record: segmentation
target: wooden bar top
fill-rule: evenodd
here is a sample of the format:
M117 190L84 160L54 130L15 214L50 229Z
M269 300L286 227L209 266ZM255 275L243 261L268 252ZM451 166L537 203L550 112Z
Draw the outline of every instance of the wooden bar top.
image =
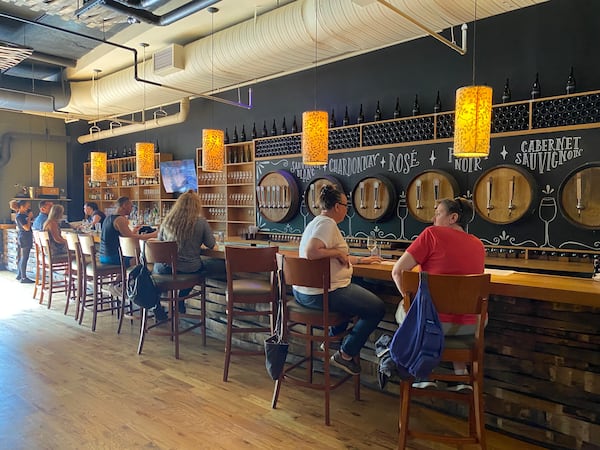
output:
M485 269L491 276L491 293L495 295L533 299L545 301L596 307L600 307L600 282L594 281L590 278L584 278L521 272L509 270ZM362 264L354 265L354 276L388 281L392 282L391 273L394 261L389 260L379 264ZM224 252L221 245L218 249L212 250L205 249L202 254L209 257L224 258ZM297 250L291 249L282 249L283 253L297 254ZM238 245L243 243L235 241L226 244ZM265 245L266 241L257 242L258 245ZM277 245L274 241L271 245Z
M546 301L600 307L600 282L594 281L590 278L582 278L562 276L487 269L487 272L491 273L491 293L497 295L536 299ZM391 271L394 264L388 263L382 264L372 264L368 265L362 264L354 266L354 275L369 278L391 281Z

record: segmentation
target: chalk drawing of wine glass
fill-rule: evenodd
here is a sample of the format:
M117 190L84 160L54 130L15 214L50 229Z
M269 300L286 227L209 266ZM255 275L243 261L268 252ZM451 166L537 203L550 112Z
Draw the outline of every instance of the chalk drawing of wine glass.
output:
M400 234L399 239L406 240L405 233L405 220L408 214L408 207L406 198L406 194L403 190L399 196L397 207L397 216L400 220Z
M307 218L309 213L308 211L308 207L306 203L306 193L303 193L300 208L300 214L303 218L303 223L304 227L302 228L306 228L307 222Z
M550 247L549 228L550 222L554 221L557 215L557 206L556 199L548 195L555 191L547 184L546 187L542 192L547 195L541 199L539 207L538 212L540 218L544 223L544 240L543 247Z
M352 231L352 220L356 213L354 208L351 207L347 208L346 216L348 217L349 223L348 232L348 236L353 236ZM353 205L352 197L352 193L351 192L347 194L347 201L348 205Z

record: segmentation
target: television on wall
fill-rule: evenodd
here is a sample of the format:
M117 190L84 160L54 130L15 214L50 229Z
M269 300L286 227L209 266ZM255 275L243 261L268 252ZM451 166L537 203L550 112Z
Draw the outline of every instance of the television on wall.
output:
M185 160L167 161L160 162L160 169L163 186L167 193L183 193L189 190L198 191L198 185L195 161L191 159L183 159Z

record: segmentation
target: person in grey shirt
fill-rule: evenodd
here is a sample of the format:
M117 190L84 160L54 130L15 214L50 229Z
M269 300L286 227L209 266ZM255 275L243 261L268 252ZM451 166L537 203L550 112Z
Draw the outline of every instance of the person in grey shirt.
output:
M201 200L195 192L190 190L180 196L162 222L158 235L158 240L169 241L176 241L178 246L177 273L215 272L220 270L213 267L208 268L201 256L202 246L211 249L215 246L216 241L210 226L205 218L201 217L202 207ZM156 263L153 269L155 273L164 274L171 273L171 267L161 263ZM180 297L189 294L191 289L186 289L179 292ZM185 313L185 302L179 302L180 312Z

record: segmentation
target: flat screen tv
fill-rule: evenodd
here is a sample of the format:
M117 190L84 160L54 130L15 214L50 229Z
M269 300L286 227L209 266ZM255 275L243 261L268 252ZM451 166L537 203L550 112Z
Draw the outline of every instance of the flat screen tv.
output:
M184 159L186 160L166 161L160 162L160 171L164 188L167 193L183 193L189 190L197 191L197 185L198 185L195 161L191 159Z

